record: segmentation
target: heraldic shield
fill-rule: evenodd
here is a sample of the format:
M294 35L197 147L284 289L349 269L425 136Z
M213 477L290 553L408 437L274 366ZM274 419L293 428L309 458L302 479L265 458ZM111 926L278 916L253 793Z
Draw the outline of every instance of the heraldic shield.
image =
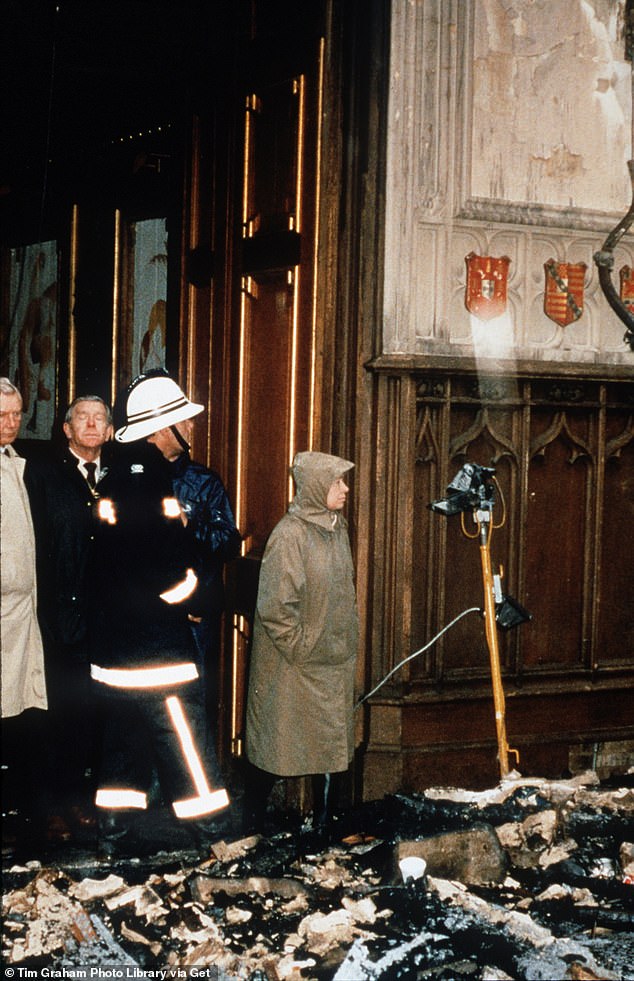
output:
M472 252L465 257L467 269L467 277L465 303L467 310L472 314L482 320L488 321L501 315L505 312L507 303L507 284L508 270L511 260L506 256L499 257L479 256Z
M620 298L630 314L634 315L634 271L631 266L625 265L619 270L620 282Z
M583 262L575 264L558 262L551 258L544 264L545 276L544 311L549 318L561 326L565 326L579 319L583 313L584 295L584 282L587 265Z

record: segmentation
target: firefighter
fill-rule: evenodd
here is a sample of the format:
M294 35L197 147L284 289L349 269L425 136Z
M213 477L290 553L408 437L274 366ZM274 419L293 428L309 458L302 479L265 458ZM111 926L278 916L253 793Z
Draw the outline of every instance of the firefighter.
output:
M224 565L239 556L242 539L236 525L227 492L219 474L191 458L190 447L194 423L193 417L204 410L204 406L191 403L164 369L144 373L135 386L134 405L139 413L151 406L154 414L142 423L147 432L146 441L156 447L164 459L172 481L173 492L186 516L188 526L196 542L196 562L194 568L199 582L198 589L202 599L204 593L204 616L188 618L199 656L198 666L205 685L210 722L215 726L218 718L218 666L220 657L222 616L224 611ZM121 427L118 438L123 444L137 438L138 425ZM156 407L170 406L166 421Z
M126 428L140 439L121 452L101 484L97 526L87 577L88 619L91 676L99 692L104 712L104 732L96 802L100 815L100 849L109 857L135 846L133 815L147 810L154 771L157 775L163 799L169 804L176 820L190 831L197 844L204 846L220 835L218 816L229 814L229 799L221 777L207 715L188 615L198 616L194 537L188 533L182 511L172 493L170 478L143 441L145 430L134 411L135 399L133 385L128 392ZM169 418L183 418L193 405L184 397L165 411ZM161 406L155 407L147 412L161 412Z

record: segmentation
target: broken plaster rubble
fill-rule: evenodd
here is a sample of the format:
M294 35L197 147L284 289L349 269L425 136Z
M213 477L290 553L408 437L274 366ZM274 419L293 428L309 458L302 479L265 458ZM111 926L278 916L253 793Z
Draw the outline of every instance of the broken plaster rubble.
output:
M207 860L188 864L181 855L164 869L158 860L147 868L98 868L80 880L61 868L13 868L8 875L16 883L3 896L3 954L5 963L26 965L47 959L54 966L122 964L139 968L213 966L219 978L288 979L333 977L341 981L386 976L408 978L414 968L421 979L443 970L478 979L599 977L607 979L634 978L633 895L632 885L634 795L630 789L605 790L587 781L550 782L514 780L481 795L437 788L415 798L397 797L373 804L377 834L368 833L372 820L363 810L350 817L354 834L338 835L329 847L307 849L301 835L289 834L218 843ZM405 855L423 856L427 874L415 882L399 879L399 860ZM595 836L592 855L585 834L589 828ZM418 823L420 838L411 834Z
M461 884L434 879L430 877L428 881L430 888L435 891L441 900L474 914L478 918L502 928L521 944L533 949L531 955L534 961L537 954L545 953L549 969L554 977L564 977L568 962L574 960L584 963L594 971L601 971L604 978L618 978L618 974L612 974L596 963L588 948L584 945L555 937L550 930L535 923L527 913L502 909L484 901L477 896L472 895Z

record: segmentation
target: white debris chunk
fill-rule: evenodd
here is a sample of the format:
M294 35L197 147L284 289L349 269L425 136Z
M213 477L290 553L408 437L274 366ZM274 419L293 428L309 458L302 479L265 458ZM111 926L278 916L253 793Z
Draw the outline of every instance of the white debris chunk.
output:
M69 889L69 894L81 902L87 902L98 899L104 899L113 895L123 890L126 885L125 880L119 876L114 874L109 874L106 879L100 880L85 878L80 882L72 885Z
M375 922L377 915L376 907L372 899L366 898L356 901L345 896L342 900L342 905L350 914L356 922L373 924Z
M565 883L561 884L554 883L533 898L536 901L544 901L559 900L570 898L576 903L586 906L598 906L599 904L589 889L571 886Z
M586 807L596 810L607 810L613 812L617 811L623 813L634 813L634 790L630 788L620 788L615 790L603 791L596 791L581 789L575 793L574 802L577 807Z
M351 876L349 870L342 865L335 857L329 856L325 861L321 861L317 864L304 867L305 875L322 888L332 890L351 884Z
M214 843L211 847L211 851L213 855L218 861L223 862L232 861L245 855L258 844L261 836L255 835L241 839L237 841L228 843L222 840Z
M524 840L529 847L538 847L543 844L548 845L552 844L557 827L557 813L553 810L547 810L529 816L522 822L521 829Z
M543 869L565 860L569 857L572 852L576 850L578 846L576 842L572 839L568 839L542 852L539 857L539 864Z
M360 932L351 913L345 909L341 909L325 914L319 912L311 914L303 919L299 924L298 931L299 936L304 939L307 947L311 952L319 955L334 947L351 943Z
M153 888L145 884L139 884L125 890L105 899L105 905L111 911L115 910L128 905L134 905L134 910L136 915L145 917L147 922L158 922L168 915L168 909L164 906L160 897Z
M253 915L252 911L235 907L228 907L225 913L226 922L231 925L234 925L247 922L251 919Z
M495 829L498 838L502 847L509 851L513 849L521 849L525 845L523 837L521 824L518 822L509 822L498 826Z

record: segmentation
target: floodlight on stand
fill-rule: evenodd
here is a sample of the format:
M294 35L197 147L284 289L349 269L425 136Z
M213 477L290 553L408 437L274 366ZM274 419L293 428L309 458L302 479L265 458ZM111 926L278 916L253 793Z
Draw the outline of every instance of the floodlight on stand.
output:
M497 626L507 629L527 620L531 616L516 601L502 593L501 583L502 573L494 576L492 572L490 552L490 540L493 529L502 527L505 521L505 508L500 524L494 525L492 519L492 513L495 500L494 469L476 464L466 463L448 486L446 498L430 503L429 507L432 511L449 516L460 513L463 534L469 538L479 538L484 597L484 615L486 639L489 651L492 682L500 774L503 779L509 773L508 754L513 753L519 763L519 752L509 747L506 736L505 699L502 683L498 645ZM465 514L468 510L472 512L478 531L471 535L465 527Z
M474 510L478 508L491 508L495 502L495 489L490 479L495 475L495 470L475 464L466 463L461 469L447 487L447 497L428 504L432 511L448 516Z
M473 495L469 493L454 493L443 499L431 503L427 506L433 511L448 516L472 510L478 505L478 499Z

